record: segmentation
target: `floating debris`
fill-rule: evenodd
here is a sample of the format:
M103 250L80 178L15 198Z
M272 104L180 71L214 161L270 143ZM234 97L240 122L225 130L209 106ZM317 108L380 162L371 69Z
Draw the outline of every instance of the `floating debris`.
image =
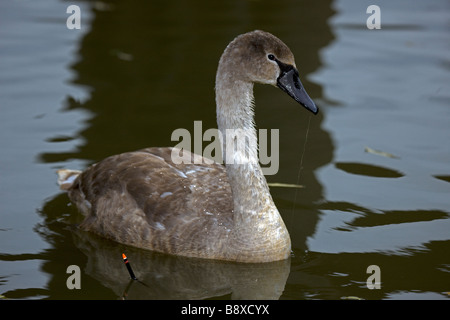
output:
M382 151L373 149L369 147L365 147L365 152L367 152L373 154L390 158L399 159L399 157L390 153L389 153Z
M121 60L126 61L132 61L134 58L135 57L131 54L123 52L117 49L114 49L110 51L110 54L116 57Z
M114 6L101 1L95 1L94 4L94 9L105 12L108 11L112 11L114 8Z
M345 296L340 298L343 300L365 300L365 299L355 296Z
M268 183L269 187L276 187L293 188L306 188L302 185L295 184L279 183Z

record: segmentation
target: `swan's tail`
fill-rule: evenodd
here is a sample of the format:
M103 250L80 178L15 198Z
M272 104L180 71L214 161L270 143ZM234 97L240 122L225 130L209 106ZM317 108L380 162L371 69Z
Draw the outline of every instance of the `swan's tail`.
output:
M82 172L77 170L63 169L59 169L61 170L57 170L58 180L57 178L58 186L59 184L61 190L68 190L72 185L75 180L79 175Z

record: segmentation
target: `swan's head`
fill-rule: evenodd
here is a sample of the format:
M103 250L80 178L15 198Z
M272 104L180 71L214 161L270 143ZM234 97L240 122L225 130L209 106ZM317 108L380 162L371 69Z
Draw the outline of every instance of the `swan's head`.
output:
M257 83L270 84L278 87L288 94L299 103L316 115L318 111L318 108L306 92L300 80L293 55L290 49L279 39L273 35L263 31L257 30L240 35L229 44L224 53L219 64L219 69L226 68L221 74L226 74L234 79L234 81L239 80Z

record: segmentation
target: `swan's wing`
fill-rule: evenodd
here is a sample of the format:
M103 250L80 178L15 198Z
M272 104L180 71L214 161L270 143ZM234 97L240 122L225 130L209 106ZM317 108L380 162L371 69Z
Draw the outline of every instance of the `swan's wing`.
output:
M232 220L232 197L224 166L216 163L211 164L175 163L171 159L172 148L150 148L134 152L126 153L110 157L90 167L78 177L69 191L69 196L87 217L80 226L85 230L89 230L119 242L160 251L178 253L174 250L195 250L186 247L204 243L205 233L227 232ZM193 154L185 151L184 158L193 160Z

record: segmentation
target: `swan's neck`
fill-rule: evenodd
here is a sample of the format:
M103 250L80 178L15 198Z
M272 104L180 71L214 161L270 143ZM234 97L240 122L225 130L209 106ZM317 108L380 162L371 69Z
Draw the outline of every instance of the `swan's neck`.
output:
M237 81L224 87L216 86L217 114L218 127L221 134L223 160L226 166L228 176L233 193L234 205L235 213L252 214L252 213L259 214L268 210L277 210L270 195L266 180L259 165L257 138L254 122L253 99L253 84L248 82L241 82Z
M290 252L290 239L286 228L270 194L268 186L259 163L256 130L254 124L253 97L253 84L249 82L225 80L219 76L216 85L216 95L218 127L222 137L223 159L226 166L227 175L231 186L234 204L234 231L240 239L240 245L244 245L248 241L251 246L255 247L255 242L259 242L267 248L271 246L277 251Z

